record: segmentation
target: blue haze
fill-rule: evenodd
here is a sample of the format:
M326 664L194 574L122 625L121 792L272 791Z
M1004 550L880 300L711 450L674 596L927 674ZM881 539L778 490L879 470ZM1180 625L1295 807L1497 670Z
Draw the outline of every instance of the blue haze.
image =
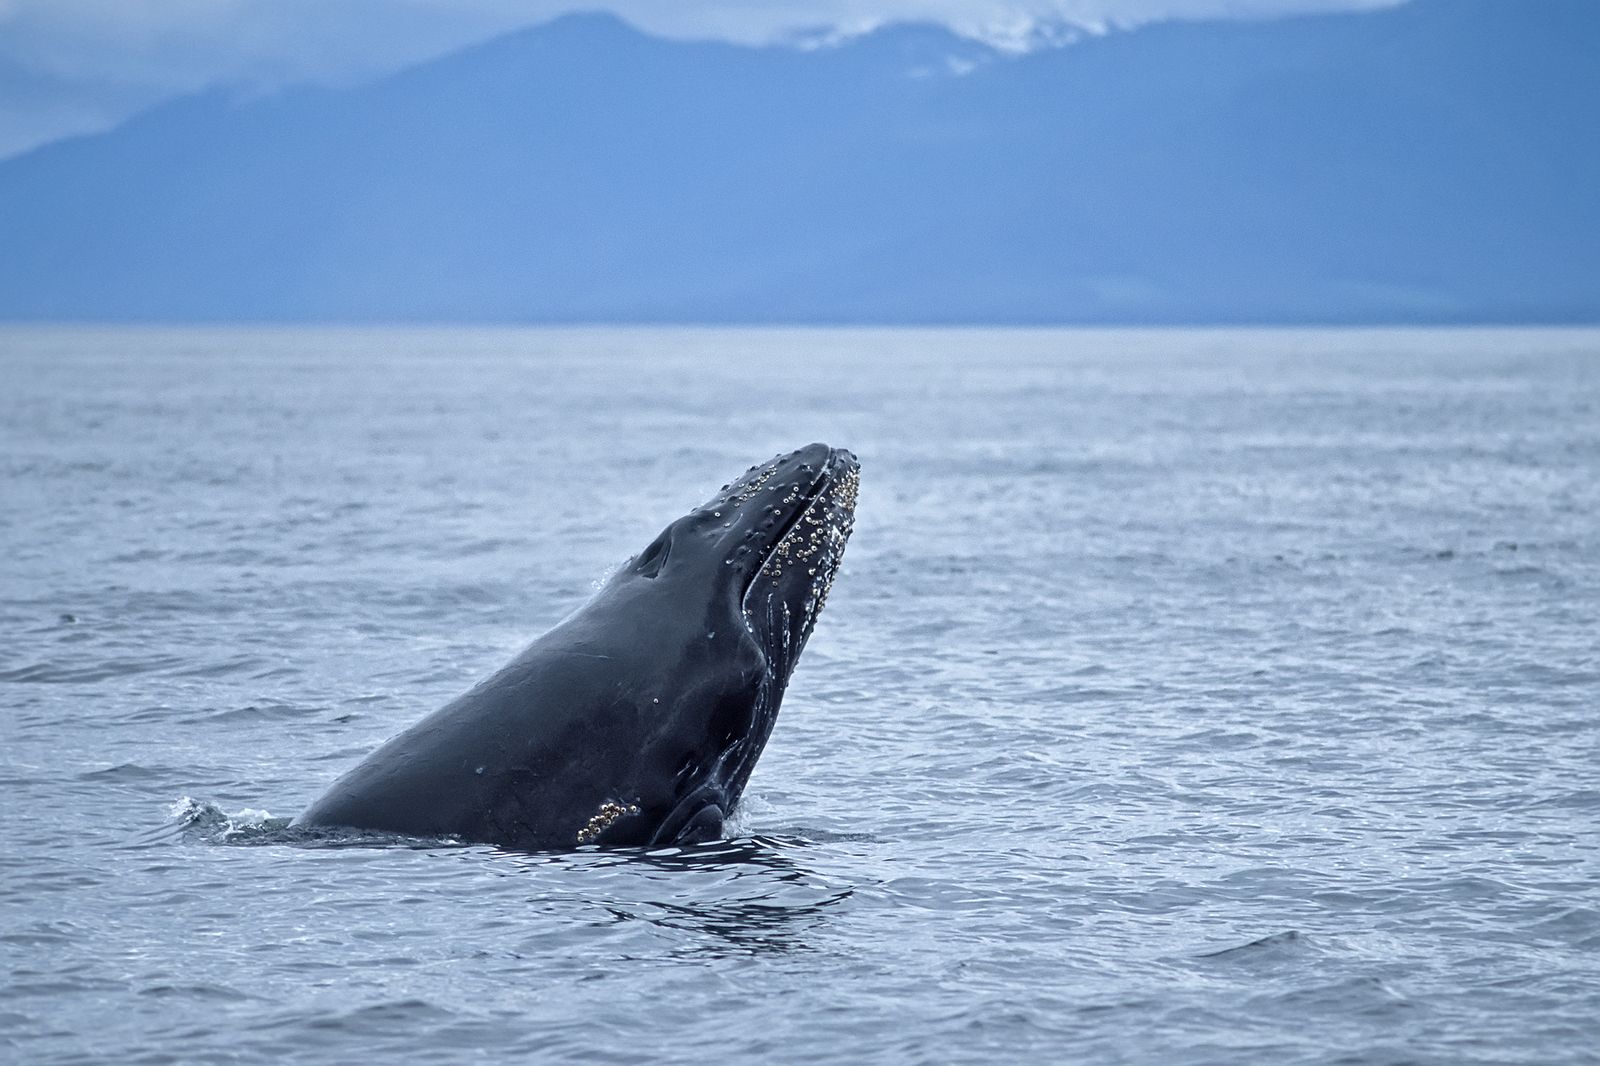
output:
M0 1060L19 1063L298 1062L1393 1064L1579 1066L1600 1048L1600 332L0 330L0 828ZM864 470L856 533L729 841L683 852L516 855L485 847L293 847L281 824L373 745L477 681L586 598L596 579L750 461L816 438L855 448Z
M0 165L0 313L10 319L169 320L825 322L1595 322L1600 314L1600 6L1586 0L1418 0L1386 11L1249 22L1167 23L1016 58L926 27L893 27L833 49L750 48L653 40L608 17L568 17L351 90L296 90L257 100L217 92L165 106L110 133L53 145Z

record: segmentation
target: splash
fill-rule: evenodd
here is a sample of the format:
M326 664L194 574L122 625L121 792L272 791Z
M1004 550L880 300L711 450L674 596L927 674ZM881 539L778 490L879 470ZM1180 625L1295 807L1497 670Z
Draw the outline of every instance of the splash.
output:
M217 804L183 795L169 807L168 815L182 836L212 843L237 843L270 841L282 838L292 819L276 817L266 810L247 808L231 813L225 811Z

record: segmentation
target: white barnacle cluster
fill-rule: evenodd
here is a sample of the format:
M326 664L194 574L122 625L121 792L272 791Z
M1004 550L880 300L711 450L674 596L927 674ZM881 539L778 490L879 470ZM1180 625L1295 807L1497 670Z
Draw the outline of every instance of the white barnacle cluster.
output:
M806 502L808 483L802 478L773 480L780 466L776 461L751 468L741 480L725 487L719 504L729 510L754 508L759 527L747 530L744 541L723 561L732 567L754 552L759 562L755 582L768 579L774 587L781 585L786 572L793 576L798 567L810 581L811 592L804 609L813 615L827 595L852 528L860 475L853 466L830 479L816 498ZM762 551L769 531L799 506L804 509L769 550ZM813 467L803 465L800 469L808 473Z
M830 487L825 525L826 551L818 564L810 568L810 574L815 580L815 600L812 609L813 618L822 608L830 591L847 542L852 531L859 486L859 469L849 469Z
M741 506L753 498L772 477L776 470L776 463L769 462L764 468L753 467L745 474L748 479L736 492L729 495L728 500L729 504L736 507ZM725 486L725 491L731 486Z
M813 502L776 547L762 569L762 576L770 577L775 585L780 581L786 567L803 567L812 581L814 600L810 607L813 614L820 609L830 589L852 527L859 485L859 471L850 469L833 481L819 498Z
M594 842L602 832L623 816L640 813L640 808L634 804L625 805L613 802L607 802L602 804L595 815L578 831L576 840L580 844Z

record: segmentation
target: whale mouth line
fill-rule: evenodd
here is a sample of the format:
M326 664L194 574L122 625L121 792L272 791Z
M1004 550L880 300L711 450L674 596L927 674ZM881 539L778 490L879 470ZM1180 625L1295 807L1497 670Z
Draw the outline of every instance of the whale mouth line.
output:
M750 612L750 597L774 560L795 535L805 517L825 499L835 471L836 457L831 454L794 506L758 562L749 571L741 597L741 610L748 616Z

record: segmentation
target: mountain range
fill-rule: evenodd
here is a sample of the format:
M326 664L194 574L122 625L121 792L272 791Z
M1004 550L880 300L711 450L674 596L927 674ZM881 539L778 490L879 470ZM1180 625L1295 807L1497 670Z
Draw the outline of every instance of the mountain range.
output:
M609 16L568 16L351 89L299 88L253 98L220 90L165 104L105 133L62 141L0 163L0 319L65 321L856 323L1600 323L1600 4L1589 0L1415 0L1394 9L1260 21L1165 22L1016 56L926 26L902 24L826 47L751 47L654 39Z

